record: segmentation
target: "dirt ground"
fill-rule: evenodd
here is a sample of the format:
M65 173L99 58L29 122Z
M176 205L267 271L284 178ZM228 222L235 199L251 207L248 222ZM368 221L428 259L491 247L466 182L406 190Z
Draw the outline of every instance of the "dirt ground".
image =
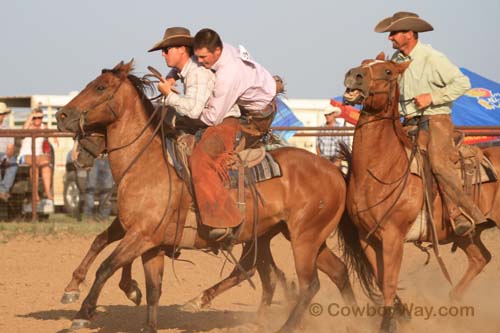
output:
M63 290L70 278L73 270L86 251L92 239L72 236L46 237L35 237L21 236L0 245L0 332L67 332L84 296L88 291L98 265L93 266L88 276L88 281L81 287L82 297L77 303L66 305L59 303ZM400 295L405 303L414 309L412 322L401 327L401 332L500 332L500 284L500 231L495 229L483 232L483 238L493 257L492 261L474 281L464 301L459 304L450 304L447 299L450 287L444 278L434 258L424 267L426 256L412 245L407 245L400 281ZM184 251L181 257L195 263L179 262L175 263L176 280L169 260L166 265L159 317L159 332L258 332L263 330L255 324L255 313L260 297L260 282L254 278L258 290L253 290L247 282L223 294L213 302L210 309L196 313L182 312L180 306L220 279L224 259L193 251ZM316 305L311 310L316 316L306 313L303 332L377 332L381 318L367 313L357 316L343 303L336 288L324 274L320 273L321 289L313 301ZM91 329L82 329L81 333L95 332L104 333L127 332L139 332L145 319L144 298L142 306L137 307L127 300L117 286L119 274L115 274L107 283L99 300L98 314ZM296 280L289 244L279 236L273 240L272 247L277 264L286 272L288 279ZM272 331L277 330L286 318L289 305L285 301L283 291L279 288L274 303L266 317L266 326ZM442 254L454 282L458 281L467 266L467 260L463 253L450 254L450 246L442 246ZM134 265L133 272L144 293L144 279L141 265L138 260ZM368 312L368 304L357 283L355 287L359 305ZM98 259L97 263L101 262L114 246L110 246ZM227 264L222 273L224 276L232 267ZM335 239L328 244L335 249Z

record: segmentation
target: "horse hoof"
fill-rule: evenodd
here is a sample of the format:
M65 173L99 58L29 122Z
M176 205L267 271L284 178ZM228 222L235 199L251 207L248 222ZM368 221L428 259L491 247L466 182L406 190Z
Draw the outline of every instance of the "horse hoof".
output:
M90 325L90 321L85 319L74 319L71 326L71 331L72 331L84 328L88 328Z
M60 302L63 304L68 304L76 302L79 298L80 292L78 291L71 291L69 292L64 292Z
M129 298L135 305L139 306L141 303L142 297L142 293L140 289L136 286L135 285L129 293L127 293L128 300Z
M201 295L192 299L180 307L181 310L185 312L192 312L192 313L200 311L204 308L208 307L210 305L208 304L204 304L202 300L202 295Z

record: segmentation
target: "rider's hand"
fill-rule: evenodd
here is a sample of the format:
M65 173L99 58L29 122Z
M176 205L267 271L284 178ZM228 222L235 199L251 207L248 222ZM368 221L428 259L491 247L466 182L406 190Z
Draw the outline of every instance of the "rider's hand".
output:
M176 83L175 79L171 78L166 78L168 79L162 79L158 84L158 89L163 95L167 96L172 92L178 93L175 87Z
M418 110L424 109L431 105L432 103L432 98L431 94L427 93L426 94L422 94L415 97L414 98L414 102Z

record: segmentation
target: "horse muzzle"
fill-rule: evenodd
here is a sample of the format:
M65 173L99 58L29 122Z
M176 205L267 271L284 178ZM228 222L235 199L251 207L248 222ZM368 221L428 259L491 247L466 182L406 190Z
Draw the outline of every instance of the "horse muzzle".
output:
M365 98L365 96L364 92L358 89L353 89L347 88L343 96L344 103L346 104L353 105L362 104Z
M369 88L366 83L365 74L363 70L359 68L353 68L348 71L345 76L344 85L347 88L343 96L345 102L352 105L361 104L364 100L368 93Z
M57 127L59 131L67 131L75 133L79 132L80 113L72 109L63 108L56 112Z

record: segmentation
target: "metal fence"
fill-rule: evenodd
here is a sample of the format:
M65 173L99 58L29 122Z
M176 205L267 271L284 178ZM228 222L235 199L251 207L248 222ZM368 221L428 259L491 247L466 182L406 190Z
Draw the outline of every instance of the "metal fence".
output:
M19 138L32 137L32 166L36 164L36 157L35 150L36 138L41 137L74 137L74 133L60 132L57 130L45 129L41 130L31 129L0 129L0 137L12 137ZM300 137L333 136L352 136L354 133L354 127L283 127L272 127L272 130L279 131L297 131L293 136ZM489 137L494 136L500 136L500 126L463 126L455 128L463 131L466 136L485 136ZM32 221L38 221L38 216L35 197L38 190L38 184L35 180L35 176L31 178L32 183L31 186Z

